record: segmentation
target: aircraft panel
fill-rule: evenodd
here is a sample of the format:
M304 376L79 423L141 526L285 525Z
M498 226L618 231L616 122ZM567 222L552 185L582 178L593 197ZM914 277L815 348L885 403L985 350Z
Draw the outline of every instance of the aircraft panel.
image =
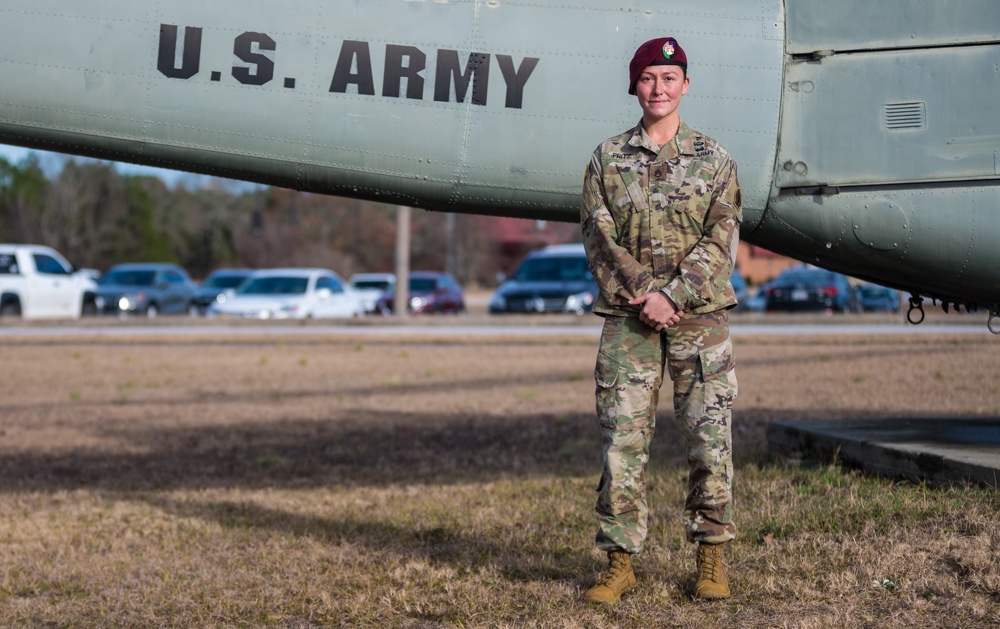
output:
M772 19L744 19L735 20L726 19L698 24L685 36L690 43L686 48L692 61L689 71L691 82L688 94L681 106L681 115L689 125L719 140L730 152L738 164L745 206L749 208L765 208L775 161L781 100L783 24Z
M0 23L2 55L37 71L0 67L17 101L0 105L0 136L47 148L242 177L305 189L372 196L382 184L421 205L503 213L505 205L548 208L560 202L563 220L574 220L583 167L597 142L634 125L640 115L633 97L627 95L627 64L637 43L671 29L690 52L695 84L682 112L689 124L717 138L739 159L746 205L765 206L775 147L781 76L781 1L655 2L624 8L598 3L571 6L558 2L402 2L396 0L344 3L298 0L287 3L250 2L208 10L202 0L81 3L64 0L11 0L4 11L17 17ZM563 37L553 24L568 24L595 37ZM452 83L441 93L434 83L443 78ZM437 68L446 56L455 67ZM362 88L362 59L369 79ZM350 79L337 84L338 71Z
M153 134L172 143L181 142L191 146L221 143L255 154L338 167L396 172L419 170L428 176L450 180L460 157L463 129L464 106L430 101L411 102L401 98L385 98L354 93L327 94L325 88L313 96L310 83L327 83L328 77L311 78L308 73L294 78L302 90L239 85L230 80L225 84L198 83L159 81L151 91ZM410 121L415 107L421 110L421 127L416 131ZM435 142L435 160L427 159L427 143ZM384 55L372 52L373 65L381 62Z
M635 10L642 15L639 29L633 39L638 42L668 34L676 36L688 53L691 87L681 107L681 115L689 125L717 139L727 148L737 161L745 208L762 209L766 206L775 159L781 95L784 29L784 3L780 0L746 0L665 2L657 0L643 0ZM744 227L748 226L760 213L745 212ZM619 63L626 67L634 46ZM633 98L629 103L630 111L638 112ZM639 120L637 112L629 121L630 126Z
M691 125L721 141L739 159L746 203L765 207L774 160L781 89L782 26L779 3L719 3L708 8L695 2L669 4L672 17L663 16L663 3L652 3L636 11L603 10L583 19L573 15L573 22L596 37L566 44L555 54L545 53L532 78L543 112L566 111L545 120L546 133L530 138L506 138L507 116L532 115L528 102L523 110L496 113L472 108L468 143L474 149L469 161L469 183L508 180L503 185L525 187L525 171L544 173L547 181L556 183L557 191L579 192L580 174L593 148L605 138L633 127L641 116L634 97L627 95L627 66L637 42L669 33L681 40L691 61L692 87L682 106L682 115ZM533 13L522 15L516 10L483 13L492 17L478 26L485 48L498 48L511 32L524 32L529 40L546 37L550 24L567 20L556 7L550 15L532 8ZM568 171L553 172L550 146L555 139L564 155L583 156L561 163ZM512 162L520 167L515 172L508 169ZM760 81L761 71L772 79Z
M804 54L825 50L835 51L940 46L998 41L1000 37L1000 8L996 0L843 0L787 0L787 45L789 54Z
M362 171L390 174L419 170L426 181L453 181L460 154L464 104L432 101L434 63L438 48L472 41L461 33L472 32L473 5L460 2L446 14L456 28L443 29L442 8L436 4L388 2L359 4L299 2L299 12L286 12L287 6L241 17L230 31L204 33L203 40L216 39L225 47L214 52L206 47L201 58L222 77L216 84L219 107L203 94L185 99L179 93L186 81L158 81L158 102L191 100L205 106L211 123L186 130L185 143L192 146L214 135L223 143L242 143L248 154L298 161L306 167L321 166L337 169L352 184ZM233 63L232 43L244 30L262 26L274 41L274 80L264 86L238 84L225 69ZM413 54L426 54L427 67L416 82L422 85L414 99L408 77L389 78L386 68L387 49L406 43L407 58L400 63L414 63ZM162 11L163 19L194 23L205 22L204 10L196 3L186 3L180 12L172 5ZM190 119L192 113L176 106L177 123L161 110L155 117L163 130L181 128L179 120ZM367 56L371 92L363 93L357 81L359 56ZM336 91L333 87L343 54L349 63L344 68L353 79ZM422 125L418 133L405 124L414 108L421 109ZM430 137L440 144L434 161L423 157ZM310 33L295 33L290 27L302 23L302 13L309 15ZM377 22L363 17L390 11L392 17ZM444 41L439 32L449 33L450 41ZM210 80L207 74L199 80L205 85ZM268 135L258 134L257 129L269 129ZM452 157L440 155L452 148ZM394 85L395 95L385 94ZM284 24L294 15L292 25Z
M0 66L0 81L4 94L17 94L19 99L0 98L0 121L69 129L79 132L101 131L112 118L121 135L141 135L143 100L141 68L128 52L141 44L141 24L127 11L114 19L85 18L70 11L44 13L20 10L14 5L0 11L0 41L4 42L3 62ZM47 33L68 33L63 37L45 38L45 46L39 46L38 41ZM49 3L42 3L42 10L52 9ZM108 114L122 110L121 114Z
M878 189L872 188L842 189L839 194L826 196L785 194L771 200L762 228L752 236L752 242L806 262L915 293L947 301L973 303L983 307L1000 299L1000 278L995 271L1000 265L1000 248L996 247L997 225L996 208L1000 207L1000 184L985 182L981 185L955 184L924 184Z
M315 107L316 127L309 136L302 163L392 174L419 173L420 179L452 183L461 164L461 150L463 142L463 125L459 124L454 108L427 107L423 114L423 125L419 132L414 131L399 103L373 103L358 98L334 105L321 103ZM441 144L430 151L427 137L432 137Z
M279 2L216 3L217 7L206 9L204 0L157 0L155 16L158 22L175 23L182 22L190 26L222 26L235 32L254 31L265 32L284 39L304 34L338 43L345 40L369 42L380 47L390 44L409 44L428 51L436 47L472 47L474 43L474 26L477 0L451 0L444 2L385 0L370 0L350 2L332 2L325 0L286 0Z
M481 49L495 51L490 73L489 103L506 101L510 94L510 74L530 72L530 85L519 108L469 106L462 187L455 192L463 199L492 199L501 203L510 203L516 189L550 190L571 198L579 195L582 184L583 169L593 148L606 137L634 124L634 99L627 95L627 64L634 47L633 37L638 17L631 11L609 10L604 6L580 14L575 7L505 3L493 6L483 5L477 24L477 40ZM553 37L552 25L572 21L577 29L595 33L593 38ZM609 65L614 66L610 73L618 80L611 83L601 79L609 74ZM504 72L499 68L499 55L506 56ZM510 134L513 128L526 129L526 133ZM608 44L596 50L594 41Z
M1000 145L1000 118L995 105L1000 102L1000 44L870 53L838 54L816 61L792 63L788 65L776 186L782 187L817 185L858 185L905 182L995 178L997 174L995 154Z

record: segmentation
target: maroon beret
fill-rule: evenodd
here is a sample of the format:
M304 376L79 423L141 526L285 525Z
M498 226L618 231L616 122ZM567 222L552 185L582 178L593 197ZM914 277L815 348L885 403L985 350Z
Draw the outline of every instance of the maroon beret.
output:
M664 37L649 40L638 47L629 65L630 79L628 94L634 95L636 82L641 72L647 67L653 65L676 65L682 67L686 75L687 59L684 51L673 37Z

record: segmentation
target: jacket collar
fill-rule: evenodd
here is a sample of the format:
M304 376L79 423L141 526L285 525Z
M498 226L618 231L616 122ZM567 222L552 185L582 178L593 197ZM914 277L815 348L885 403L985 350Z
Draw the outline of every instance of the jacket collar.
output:
M689 127L682 119L679 125L677 133L671 140L661 147L649 138L642 126L641 120L632 131L632 135L628 142L631 147L642 148L657 155L657 161L676 159L680 157L694 157L697 152L695 144L704 145L703 136Z

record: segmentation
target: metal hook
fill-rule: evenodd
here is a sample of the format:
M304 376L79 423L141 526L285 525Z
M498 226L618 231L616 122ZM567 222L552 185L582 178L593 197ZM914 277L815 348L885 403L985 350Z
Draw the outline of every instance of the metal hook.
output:
M922 323L925 317L925 313L923 309L923 298L919 296L910 296L909 301L910 308L907 313L906 318L909 323L915 325ZM914 313L919 312L919 319Z
M987 323L988 330L995 335L1000 335L1000 306L996 305L990 306L990 314Z

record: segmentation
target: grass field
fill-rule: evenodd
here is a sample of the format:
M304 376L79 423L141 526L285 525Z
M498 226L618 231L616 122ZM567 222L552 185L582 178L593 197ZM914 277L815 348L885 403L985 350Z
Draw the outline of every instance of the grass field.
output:
M101 341L63 337L0 340L0 627L987 627L1000 625L1000 499L996 490L968 487L939 488L869 477L818 460L790 466L768 456L764 429L772 420L911 416L1000 417L1000 355L995 337L984 335L878 337L765 337L736 339L740 392L734 422L739 539L728 548L734 598L716 604L692 600L694 548L685 542L679 521L685 487L684 449L667 403L659 413L649 479L653 517L647 550L636 561L639 586L614 607L585 606L579 597L604 567L605 558L593 549L593 505L600 468L599 437L593 407L594 338L468 338L356 340L330 335L220 339L148 336Z

